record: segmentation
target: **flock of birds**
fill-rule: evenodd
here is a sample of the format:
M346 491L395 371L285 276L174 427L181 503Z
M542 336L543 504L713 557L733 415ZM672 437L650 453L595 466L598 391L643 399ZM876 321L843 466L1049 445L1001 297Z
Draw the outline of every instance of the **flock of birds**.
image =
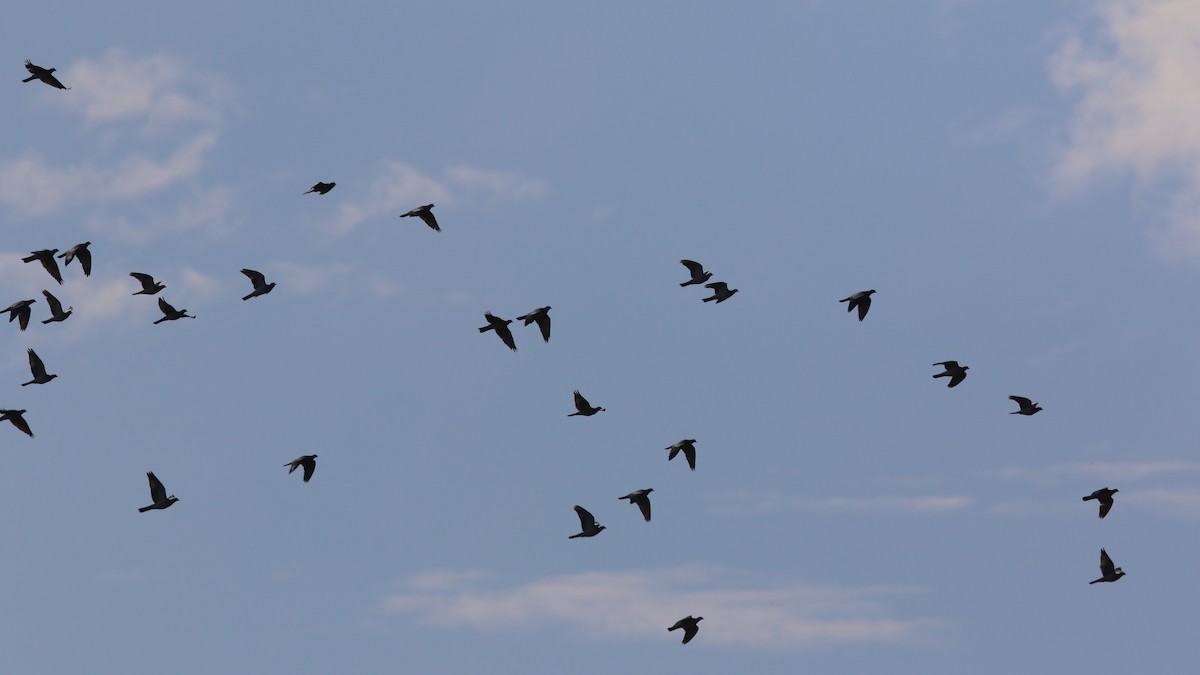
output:
M488 324L478 329L480 333L494 332L511 351L518 350L510 326L515 319L526 326L536 324L544 341L549 343L551 332L550 306L544 306L512 319L503 319L488 311L483 315ZM92 257L87 241L59 253L57 248L36 250L22 260L26 263L38 261L58 284L63 284L63 276L55 259L62 259L65 268L77 259L85 277L91 275ZM713 293L702 302L722 303L739 292L723 281L709 281L713 274L696 261L684 259L680 261L691 277L679 286L702 285ZM137 509L141 512L166 509L179 501L151 471L147 473L152 504ZM574 509L580 521L580 532L570 535L569 539L594 537L606 529L586 508L575 504ZM847 303L847 312L855 312L860 323L867 317L875 289L855 293L838 301ZM965 380L969 367L952 360L932 364L944 368L932 378L949 378L948 387L953 389ZM32 379L21 385L44 384L56 379L31 347L27 350ZM240 270L250 281L253 290L241 299L246 300L270 293L277 284L268 282L262 273L249 268ZM691 470L696 471L696 439L685 439L666 447L669 462L682 452ZM38 80L57 89L68 90L54 75L55 68L43 68L26 59L25 67L31 75L24 82ZM16 301L8 307L9 321L18 321L20 330L26 331L36 299ZM618 498L638 507L645 522L651 522L650 488L636 490ZM285 464L290 474L301 468L303 483L309 483L315 471L317 454L300 456ZM1100 561L1101 577L1088 583L1114 582L1125 575L1102 547ZM42 324L65 321L73 312L73 306L64 310L60 301L47 290L42 290L51 315ZM149 274L134 272L130 274L142 287L131 295L156 295L167 286ZM1103 519L1113 507L1113 496L1118 490L1105 487L1083 497L1083 501L1096 500L1099 504L1099 517ZM701 618L688 615L671 626L668 631L683 630L682 644L688 644L698 633ZM33 437L31 427L23 417L27 410L0 409L0 422L7 421L26 435ZM419 218L436 233L441 229L432 211L434 204L425 204L399 216ZM163 315L155 323L196 317L158 297L158 306ZM573 394L576 411L567 415L589 417L606 410L602 407L594 406L577 390ZM1032 415L1042 410L1038 403L1025 396L1009 396L1020 408L1009 414ZM303 194L326 195L337 185L333 182L318 182Z

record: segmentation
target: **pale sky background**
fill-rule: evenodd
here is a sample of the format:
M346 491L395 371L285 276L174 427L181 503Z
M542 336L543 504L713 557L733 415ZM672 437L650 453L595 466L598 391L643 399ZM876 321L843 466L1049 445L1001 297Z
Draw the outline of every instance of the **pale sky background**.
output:
M1 407L25 408L35 439L0 425L5 465L0 474L0 671L11 673L746 673L1194 673L1195 664L1200 461L1194 439L1200 322L1191 306L1200 260L1200 3L1191 1L607 2L210 3L180 7L118 0L100 5L19 2L5 11L0 153L0 304L37 297L29 331L3 323ZM487 309L508 318L551 304L552 341L514 323L517 354L477 330ZM68 267L61 288L23 254L92 241L93 276ZM696 259L741 292L720 306L703 302L678 259ZM163 297L199 318L157 325L154 298L134 297L133 270L164 280ZM57 70L70 92L22 82L24 58ZM151 469L180 503L143 515ZM971 367L967 381L950 391L930 364L953 358ZM278 288L247 303L242 266L262 270ZM22 389L31 346L59 379ZM1121 490L1105 521L1080 497L1108 484ZM862 324L837 299L871 287L879 292ZM662 449L683 437L699 440L696 473ZM45 325L44 287L76 310L66 323ZM578 541L574 503L588 507L608 530ZM1129 576L1092 586L1103 546ZM688 614L706 617L688 647L665 628ZM653 523L617 497L652 486ZM311 484L281 466L308 452L320 454ZM398 214L432 201L442 234ZM568 419L574 388L607 412ZM1033 397L1046 409L1034 417L1014 416L1010 393ZM317 181L337 181L329 195L300 194Z

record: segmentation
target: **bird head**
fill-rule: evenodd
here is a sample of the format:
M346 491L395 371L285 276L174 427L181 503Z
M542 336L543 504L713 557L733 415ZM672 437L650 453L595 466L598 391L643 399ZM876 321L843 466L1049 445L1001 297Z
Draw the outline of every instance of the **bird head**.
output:
M319 456L317 454L313 454L311 457L315 459L316 458Z
M869 296L876 293L876 290L872 289L865 291L865 293L868 297Z
M1125 574L1122 569L1123 568L1117 567L1114 571L1114 579L1119 578L1125 575Z
M595 530L597 533L606 529L606 526L598 524L597 523Z

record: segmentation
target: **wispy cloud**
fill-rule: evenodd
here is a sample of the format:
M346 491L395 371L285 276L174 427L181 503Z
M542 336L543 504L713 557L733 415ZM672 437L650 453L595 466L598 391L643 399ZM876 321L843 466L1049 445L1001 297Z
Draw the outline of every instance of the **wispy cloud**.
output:
M492 197L510 199L517 199L544 196L549 190L549 185L543 181L527 178L512 172L486 170L464 166L460 166L451 169L448 173L448 180L470 190L480 190Z
M1200 471L1200 462L1188 460L1148 460L1139 462L1099 462L1062 464L1043 467L1007 467L996 473L1000 478L1025 480L1032 482L1054 484L1066 479L1083 478L1092 478L1100 480L1134 480L1162 474L1173 474L1185 472Z
M748 514L778 511L869 512L883 515L892 514L908 514L939 513L964 509L972 504L972 500L966 496L947 495L900 496L896 495L861 497L835 497L813 498L776 494L730 492L716 498L713 507L715 512L735 514Z
M1183 490L1179 489L1151 489L1153 490L1121 491L1122 499L1133 503L1140 503L1152 506L1157 510L1173 515L1196 519L1200 519L1200 489Z
M1079 96L1069 125L1067 141L1055 168L1056 183L1064 190L1079 190L1101 172L1131 172L1145 184L1161 180L1173 193L1164 243L1193 255L1200 254L1200 97L1193 84L1200 80L1200 4L1183 0L1112 0L1097 4L1103 28L1090 44L1077 33L1067 36L1050 60L1051 79L1060 89Z
M351 266L341 263L336 263L320 265L304 265L292 262L280 262L273 265L280 285L287 288L290 292L305 294L312 293L327 287L331 280L349 274Z
M417 206L428 203L451 203L450 193L445 185L427 176L408 164L394 161L385 161L382 174L372 181L365 195L348 197L357 200L342 204L338 217L325 228L333 234L344 234L368 219L387 215L394 219L401 214Z
M699 642L718 645L794 649L835 644L929 642L940 622L926 618L903 618L884 603L887 598L918 592L912 589L880 588L845 589L794 585L748 587L730 586L717 571L695 568L636 572L591 572L550 577L509 588L480 589L475 585L489 576L482 573L432 572L412 577L381 604L385 611L416 615L421 621L436 625L495 631L542 625L569 626L585 636L613 639L672 640L664 630L686 614L704 616Z

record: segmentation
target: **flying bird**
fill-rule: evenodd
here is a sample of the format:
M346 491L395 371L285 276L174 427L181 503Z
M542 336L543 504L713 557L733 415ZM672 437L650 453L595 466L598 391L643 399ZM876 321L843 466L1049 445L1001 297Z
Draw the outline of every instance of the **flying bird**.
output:
M0 422L7 420L15 427L30 437L34 436L29 425L23 416L26 410L14 410L0 409Z
M551 327L551 320L548 313L551 308L550 306L546 306L534 310L522 316L517 317L516 320L520 321L524 321L524 325L527 326L536 321L545 342L549 342Z
M158 300L158 305L164 316L153 323L158 324L164 321L171 321L183 318L195 318L194 316L187 314L187 309L177 310L164 299L160 297Z
M933 364L944 366L944 372L931 376L935 378L946 377L951 377L948 387L951 388L955 387L965 379L968 366L960 366L957 361L946 361Z
M1119 491L1118 489L1111 489L1106 487L1097 490L1089 495L1082 498L1083 501L1096 500L1099 502L1099 518L1103 519L1108 513L1114 504L1113 495Z
M570 536L569 539L584 537L594 537L606 528L604 525L598 524L592 514L582 507L577 504L574 508L581 522L581 532Z
M708 280L712 276L711 272L705 271L700 263L690 260L684 259L679 261L690 271L691 279L685 282L680 283L681 288L690 285L697 284L701 284Z
M1101 582L1115 582L1125 574L1121 568L1115 566L1113 562L1104 549L1101 549L1100 564L1101 577L1090 582L1089 585Z
M4 311L10 312L9 321L11 322L15 319L19 319L20 330L25 331L28 325L31 313L30 306L37 300L32 299L15 302Z
M1019 405L1019 410L1010 412L1010 414L1032 415L1044 409L1037 403L1028 398L1014 395L1008 397Z
M683 629L685 633L681 644L686 644L698 633L698 623L704 617L693 617L689 616L676 622L673 626L668 629L669 632L678 629Z
M48 319L42 321L43 324L62 321L68 318L73 311L73 307L69 307L66 311L63 310L60 301L47 290L43 290L42 292L46 300L49 305L52 316Z
M90 276L92 264L91 254L88 248L91 242L83 242L72 247L65 252L56 256L64 259L64 267L68 266L73 260L78 259L85 275Z
M50 275L61 285L63 280L57 264L54 258L54 254L57 253L58 249L45 249L35 251L29 256L22 258L23 262L28 263L36 260L40 261L43 266Z
M639 508L646 522L650 522L651 518L651 507L648 495L654 490L652 488L638 490L619 498L619 500L624 499L628 499L630 504L636 504Z
M319 182L303 194L308 194L314 192L324 195L334 188L336 184L335 182L323 183L325 182Z
M734 294L738 292L738 289L729 289L725 282L715 282L706 284L705 287L713 290L714 295L703 299L704 303L715 300L718 304L730 298Z
M32 348L27 349L29 365L33 379L21 385L24 386L31 384L45 384L58 376L54 374L48 374L43 362L38 356Z
M288 474L293 473L298 467L303 467L303 482L307 483L311 478L315 470L315 461L317 454L305 455L297 458L284 466L290 467Z
M154 279L151 275L134 272L129 275L140 282L142 286L142 290L134 293L132 295L142 294L153 295L164 289L165 285Z
M507 347L508 346L513 352L517 350L513 336L508 326L513 321L499 318L489 312L485 312L485 319L489 322L487 326L478 329L480 333L493 329Z
M680 451L683 452L691 470L695 472L696 460L695 439L684 439L664 449L671 451L667 461L673 460Z
M440 228L431 210L435 204L428 204L413 209L399 217L418 217L434 231L440 232Z
M70 87L65 87L53 74L57 68L46 69L36 65L27 59L25 62L25 66L31 76L21 81L28 82L37 79L53 87L60 89L70 89Z
M865 319L871 304L871 298L870 296L876 292L874 289L855 293L850 296L839 301L840 302L848 302L847 312L852 311L857 307L858 311L858 317L860 322Z
M567 416L591 416L606 409L602 407L592 407L586 399L581 394L578 390L574 390L574 403L578 411Z
M247 268L240 271L249 278L253 286L253 291L242 298L244 301L254 297L264 295L272 291L276 285L275 281L267 285L264 274Z
M165 487L153 472L147 472L151 497L153 502L151 505L139 508L139 512L144 512L156 509L165 509L169 507L179 499L173 495L167 496Z

